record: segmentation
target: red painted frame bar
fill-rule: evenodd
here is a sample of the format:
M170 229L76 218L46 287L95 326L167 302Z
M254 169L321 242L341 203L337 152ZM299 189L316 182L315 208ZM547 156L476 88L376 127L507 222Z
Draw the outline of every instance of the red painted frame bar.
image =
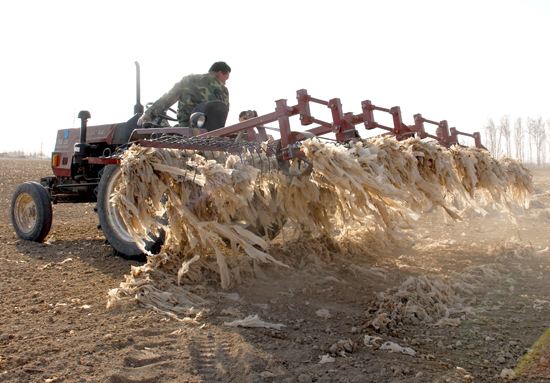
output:
M228 136L245 131L249 140L256 140L258 136L263 140L268 138L263 125L274 122L278 122L280 135L280 142L283 159L289 159L296 155L291 147L296 141L312 134L318 136L334 132L337 141L342 142L359 137L354 125L363 124L367 130L378 128L384 130L393 135L399 140L408 138L417 135L420 139L429 137L439 141L442 145L447 146L458 143L457 135L466 135L474 138L476 147L482 148L480 136L478 132L471 134L458 131L454 127L450 132L446 119L438 122L424 118L421 114L414 115L414 124L409 126L403 123L401 109L397 106L386 108L374 105L370 100L362 101L362 114L344 113L340 99L336 98L327 101L311 97L304 88L296 91L297 104L289 107L285 99L277 100L275 111L262 116L255 117L245 121L213 131L199 134L198 137ZM310 103L314 103L326 106L331 110L332 123L315 118L311 113ZM301 125L319 124L303 133L291 131L290 118L295 115L299 115ZM374 117L374 111L386 112L392 116L393 127L385 126L377 122ZM425 122L437 126L435 135L427 133L424 126ZM253 131L254 127L258 130L258 135Z
M458 136L460 135L470 137L474 139L474 144L476 148L487 149L482 145L481 140L481 136L479 132L475 132L471 134L469 133L459 131L455 128L453 126L450 130L451 139L454 143L458 144Z

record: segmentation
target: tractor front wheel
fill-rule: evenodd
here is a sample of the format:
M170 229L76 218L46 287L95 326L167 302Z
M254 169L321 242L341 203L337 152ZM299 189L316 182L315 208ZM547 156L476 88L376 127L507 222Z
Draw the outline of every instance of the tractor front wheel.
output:
M19 238L37 242L42 242L49 232L52 224L52 207L48 191L39 183L35 182L27 182L18 185L12 197L10 213L12 224Z

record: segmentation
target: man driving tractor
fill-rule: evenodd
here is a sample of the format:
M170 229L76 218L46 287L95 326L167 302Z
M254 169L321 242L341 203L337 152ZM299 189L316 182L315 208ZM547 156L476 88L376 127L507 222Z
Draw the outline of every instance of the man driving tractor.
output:
M151 123L155 117L163 118L165 111L177 101L178 102L177 113L178 126L187 127L191 126L190 119L193 113L200 112L207 116L208 122L204 128L211 130L217 129L224 126L226 121L229 108L229 93L225 84L230 75L231 69L225 62L220 61L213 63L207 74L191 74L184 77L177 83L172 88L149 107L138 121L138 125L142 126L147 123Z

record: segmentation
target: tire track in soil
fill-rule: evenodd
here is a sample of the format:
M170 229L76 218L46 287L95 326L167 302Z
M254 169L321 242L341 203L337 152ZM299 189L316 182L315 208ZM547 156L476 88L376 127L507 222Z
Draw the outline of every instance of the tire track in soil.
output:
M194 374L199 376L205 382L217 382L228 381L234 362L230 356L230 352L232 345L229 340L221 335L216 336L210 331L205 333L198 333L194 338L189 341L189 350L191 358L191 362Z

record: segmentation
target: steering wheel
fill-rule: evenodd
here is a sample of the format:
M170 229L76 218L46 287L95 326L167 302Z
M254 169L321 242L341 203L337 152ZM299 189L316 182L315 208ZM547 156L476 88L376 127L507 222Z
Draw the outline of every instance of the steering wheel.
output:
M169 124L167 122L163 123L164 120L178 122L177 118L172 117L168 115L165 113L158 113L153 116L153 117L151 122L146 123L146 125L158 127L165 127ZM170 108L166 109L171 112L175 115L177 115L177 113L174 109L170 107ZM146 103L146 108L148 108L154 103L148 103L147 105Z
M172 117L164 113L159 113L155 115L155 118L158 118L171 121L178 121L177 118ZM176 115L177 115L177 112L172 108L168 108L167 110L171 112Z

